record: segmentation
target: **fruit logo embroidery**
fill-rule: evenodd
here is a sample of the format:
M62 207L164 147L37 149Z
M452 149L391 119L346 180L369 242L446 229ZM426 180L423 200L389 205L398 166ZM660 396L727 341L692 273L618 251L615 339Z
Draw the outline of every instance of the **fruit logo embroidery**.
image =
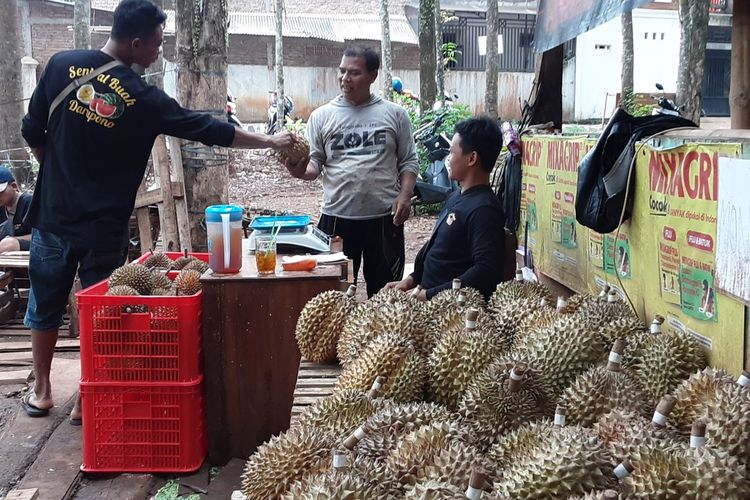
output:
M96 123L110 129L115 126L114 120L121 116L125 108L125 104L122 98L118 95L114 93L97 93L92 84L85 84L79 88L76 94L76 100L71 100L69 106L69 110L85 117L87 121ZM82 103L89 107L81 105Z

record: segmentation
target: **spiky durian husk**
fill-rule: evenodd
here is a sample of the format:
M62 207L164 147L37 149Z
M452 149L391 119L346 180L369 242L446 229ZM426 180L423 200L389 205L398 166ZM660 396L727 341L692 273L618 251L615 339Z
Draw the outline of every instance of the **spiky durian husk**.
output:
M174 286L169 288L157 288L153 289L151 295L154 296L175 296L175 290Z
M546 438L539 441L528 454L514 457L503 471L502 478L494 483L494 491L509 498L520 499L555 499L584 494L594 490L616 487L617 483L612 464L613 458L590 430L574 426L555 428Z
M719 387L714 400L708 407L706 415L706 446L721 449L738 458L744 464L750 468L750 390L737 384L727 384Z
M316 427L328 430L334 435L345 436L357 429L375 410L374 404L363 392L355 390L342 390L316 403L305 410L294 425Z
M168 289L172 287L173 283L168 276L157 270L152 271L150 281L151 283L152 295L155 295L152 290L161 289Z
M128 304L117 307L106 307L106 314L116 314L117 311L127 313L143 313L148 312L148 307L142 304ZM138 291L128 285L118 285L108 289L106 295L111 296L138 296Z
M185 266L194 261L199 259L193 256L184 256L180 257L172 262L170 268L176 270L182 270Z
M139 295L149 295L151 291L151 273L149 269L143 265L133 263L118 268L113 271L108 281L108 284L110 288L122 285L130 286L137 291Z
M744 499L750 497L750 481L746 480L744 467L734 458L705 447L698 449L689 449L683 444L667 446L655 446L643 445L634 450L628 458L636 470L622 481L623 489L628 498L671 499L709 499L713 498L732 499Z
M499 284L493 293L488 303L488 309L494 313L499 313L506 308L509 303L524 300L530 300L537 304L544 298L551 303L553 302L552 296L546 286L538 282L513 280L505 282Z
M174 284L179 295L192 295L198 293L201 289L201 281L200 283L201 273L195 270L183 269L174 280Z
M669 332L656 335L650 335L640 354L640 360L635 368L635 373L651 399L652 403L658 402L663 396L671 393L681 381L706 366L706 358L703 348L688 334Z
M291 483L311 471L325 469L330 461L330 449L336 442L325 430L305 427L296 427L283 434L274 437L268 442L260 446L247 462L242 477L242 492L250 499L258 499L277 498L284 494Z
M587 322L600 326L613 321L622 320L635 320L641 323L628 304L620 300L613 302L608 302L605 298L593 297L587 297L581 301L580 305L574 313L578 315L584 316Z
M432 313L432 317L427 328L423 352L428 356L432 352L439 341L445 336L449 334L460 334L464 331L465 327L467 308L453 304ZM505 344L509 346L512 341L512 332L506 329L498 329L495 322L495 317L488 313L483 309L479 309L479 314L477 320L477 329L484 331L491 331L497 334L498 339L504 339Z
M634 336L645 332L645 326L639 318L635 317L623 317L607 322L601 323L599 327L599 331L603 342L608 345L612 344L618 339L624 339L629 343Z
M404 498L410 499L431 500L466 500L465 489L454 485L448 482L432 480L428 480L407 488Z
M116 296L135 296L139 295L137 291L133 288L129 286L125 285L117 285L119 286L110 287L105 295Z
M194 259L183 267L182 270L194 270L201 274L205 273L209 268L209 264L197 258Z
M578 317L567 315L558 320L549 327L536 329L517 341L511 357L523 361L542 370L553 395L559 396L566 387L571 384L576 377L590 368L600 360L609 347L603 343L597 329L590 327Z
M495 443L490 448L486 456L502 470L509 466L511 461L525 457L529 457L535 448L541 442L547 439L556 429L549 420L544 420L528 422L513 430L499 437Z
M431 400L445 405L452 410L457 409L459 401L475 376L500 356L507 350L507 343L505 338L491 331L479 329L468 331L452 332L445 335L438 340L428 359L428 366L431 371L428 381L428 390Z
M521 299L508 302L503 307L497 307L493 310L489 310L496 330L501 334L510 339L511 343L515 341L521 322L530 316L536 314L537 310L541 308L538 301L534 299Z
M296 327L295 335L299 349L303 357L315 363L330 362L336 358L336 348L342 328L348 314L356 305L355 299L342 292L333 290L320 293L307 302L299 316Z
M269 155L276 158L281 164L285 164L288 162L293 165L296 164L309 157L310 153L310 148L309 143L304 135L294 132L292 134L292 146L288 150L282 151L273 151L269 152Z
M607 500L623 498L622 497L617 489L610 489L608 490L592 491L583 496L577 497L571 497L567 500Z
M734 379L725 371L708 367L701 371L693 374L687 379L681 382L673 394L677 401L670 415L670 420L680 433L684 435L690 435L692 425L698 419L706 416L707 409L715 405L718 391L725 385L734 385Z
M394 334L384 334L372 341L361 353L359 357L343 369L335 390L356 389L364 392L368 390L377 376L383 376L387 378L381 389L380 396L390 398L398 402L405 402L418 401L422 399L426 370L424 359L418 354L411 341Z
M674 428L668 425L662 428L655 427L650 420L644 417L638 412L631 410L616 409L601 416L592 428L600 440L615 457L621 458L629 456L632 452L644 443L654 443L653 446L659 445L670 446L676 445L680 441L680 437Z
M408 302L367 303L358 305L348 314L337 345L337 351L341 364L345 367L354 361L371 341L384 334L393 334L405 339L410 340L418 352L422 352L425 330L424 322L419 319L419 306Z
M377 460L384 460L404 436L426 425L443 422L450 422L455 420L456 416L443 406L434 403L420 402L414 403L389 405L370 416L365 424L366 436L358 444L356 450L358 454L371 457Z
M476 289L469 287L463 287L457 290L451 289L444 290L438 293L429 300L425 305L432 311L439 311L444 309L457 303L460 294L464 294L466 298L466 302L465 307L470 308L485 309L487 304L483 295Z
M539 307L523 317L517 324L517 338L521 338L527 333L533 330L550 326L556 321L562 317L564 313L557 311L555 308L548 306Z
M645 347L651 342L651 338L653 335L646 331L642 331L638 332L635 332L626 337L626 343L625 350L622 356L622 367L629 369L635 369L642 361L642 357Z
M476 376L469 386L460 402L458 412L464 419L464 423L472 429L476 444L484 450L496 442L499 437L527 422L550 416L554 413L553 397L547 388L543 375L537 370L527 367L520 382L520 390L513 392L508 387L510 375L515 363L511 361L502 360L495 362Z
M466 429L455 423L433 423L406 435L391 452L385 463L388 470L404 485L411 485L430 480L445 481L459 487L467 485L472 471L475 467L494 472L495 466L481 454L479 450L467 442Z
M143 263L143 265L150 269L165 269L169 268L172 263L171 259L161 252L155 252L150 255Z
M634 411L644 411L648 406L648 397L636 378L626 371L613 371L603 367L594 367L576 378L570 386L565 389L559 402L567 408L567 422L588 428L598 421L599 417L615 408L630 409Z

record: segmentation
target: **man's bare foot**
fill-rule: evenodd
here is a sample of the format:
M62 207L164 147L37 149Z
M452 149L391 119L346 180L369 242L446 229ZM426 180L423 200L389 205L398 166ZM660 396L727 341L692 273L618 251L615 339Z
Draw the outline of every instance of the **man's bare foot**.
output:
M71 412L70 417L71 423L80 422L82 417L82 412L80 402L80 394L78 394L73 408Z

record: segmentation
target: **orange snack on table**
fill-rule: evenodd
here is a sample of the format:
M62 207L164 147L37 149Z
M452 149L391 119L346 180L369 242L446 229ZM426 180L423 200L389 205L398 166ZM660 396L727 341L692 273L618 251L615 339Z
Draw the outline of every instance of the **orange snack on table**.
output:
M307 259L296 260L289 262L282 262L282 266L284 271L310 271L315 269L317 265L317 261L313 258L305 258Z

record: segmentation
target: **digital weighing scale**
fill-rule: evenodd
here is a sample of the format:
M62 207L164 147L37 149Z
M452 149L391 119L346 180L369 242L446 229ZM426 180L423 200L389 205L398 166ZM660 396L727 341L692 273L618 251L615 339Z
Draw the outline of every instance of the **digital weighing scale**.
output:
M278 253L290 253L294 254L305 253L330 253L330 237L310 223L310 216L304 215L297 216L256 216L249 227L253 230L249 238L249 250L255 252L255 242L257 237L271 237L274 227L279 228L276 240Z

